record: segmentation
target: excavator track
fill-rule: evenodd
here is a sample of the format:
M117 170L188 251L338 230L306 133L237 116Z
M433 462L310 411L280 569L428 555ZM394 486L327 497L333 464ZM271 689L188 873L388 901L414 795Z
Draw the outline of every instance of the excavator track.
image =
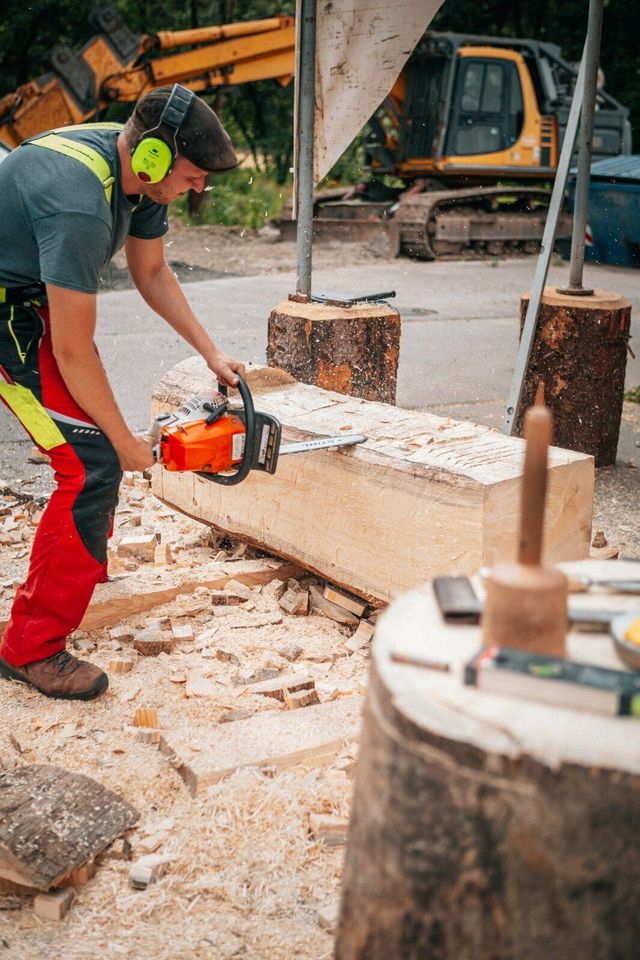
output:
M401 200L393 219L399 229L401 251L412 258L431 260L441 257L512 255L518 253L537 253L545 226L550 192L538 187L483 187L467 189L434 191ZM558 226L558 237L571 231L571 217L562 213Z

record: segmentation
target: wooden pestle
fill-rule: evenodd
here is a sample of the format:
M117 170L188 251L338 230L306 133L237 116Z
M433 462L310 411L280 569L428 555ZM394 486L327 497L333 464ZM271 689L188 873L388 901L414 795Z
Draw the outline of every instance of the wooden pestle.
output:
M552 418L548 407L537 404L526 411L524 425L526 446L522 486L519 537L517 562L498 565L491 570L486 586L487 595L482 619L483 641L485 645L506 646L563 658L566 652L567 608L568 579L558 570L541 565L545 498L547 481L547 453L552 434Z

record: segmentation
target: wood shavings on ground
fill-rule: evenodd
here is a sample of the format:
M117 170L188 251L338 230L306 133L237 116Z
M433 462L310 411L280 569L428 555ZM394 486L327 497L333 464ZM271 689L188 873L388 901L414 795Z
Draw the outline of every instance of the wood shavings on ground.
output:
M76 633L96 646L79 654L107 670L113 657L132 658L131 671L111 674L109 691L94 703L52 701L21 685L0 682L0 773L25 764L48 763L88 775L123 797L141 812L140 822L128 835L131 860L100 856L94 877L76 888L76 897L64 920L44 922L34 915L31 895L10 895L6 903L22 908L0 910L1 955L18 960L48 960L57 954L71 960L136 956L161 960L220 960L250 956L254 960L318 960L332 956L332 930L318 917L338 901L344 845L326 843L312 835L308 819L313 813L348 819L357 745L351 741L319 766L243 767L193 797L171 758L158 750L158 742L141 742L132 721L137 710L157 711L160 737L168 731L188 737L197 729L227 729L236 721L277 714L283 718L305 716L305 705L290 712L284 700L251 691L251 683L306 673L313 680L320 704L364 694L368 669L367 649L351 654L345 645L355 630L319 615L292 616L278 605L278 592L267 585L285 562L223 538L195 520L173 513L152 497L139 474L124 483L111 552L111 574L119 578L95 592L102 625ZM0 621L7 618L15 584L24 577L35 526L29 521L43 506L5 493L0 515ZM168 565L117 554L119 539L155 536L170 547ZM132 888L129 879L132 863L148 855L169 859L163 876L140 891ZM175 633L170 653L141 657L130 639L151 625L165 638ZM172 597L161 604L118 618L118 598L172 588ZM236 597L231 605L220 604L222 584L232 580L249 584L250 598ZM325 586L299 569L298 584ZM214 602L207 600L211 588L196 585L221 581ZM185 595L179 584L187 582L193 586Z

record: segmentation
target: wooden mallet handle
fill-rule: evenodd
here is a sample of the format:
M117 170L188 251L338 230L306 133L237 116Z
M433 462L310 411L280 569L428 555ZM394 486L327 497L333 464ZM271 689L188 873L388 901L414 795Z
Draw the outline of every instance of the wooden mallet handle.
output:
M547 407L535 405L526 411L524 423L524 433L526 444L521 500L520 527L518 553L518 562L525 565L540 565L542 552L544 510L547 480L547 451L551 442L552 430L551 412Z

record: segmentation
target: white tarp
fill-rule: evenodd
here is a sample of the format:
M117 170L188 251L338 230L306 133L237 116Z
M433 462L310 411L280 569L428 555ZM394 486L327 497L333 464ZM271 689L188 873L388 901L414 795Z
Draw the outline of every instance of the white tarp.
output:
M314 142L314 180L316 184L328 172L389 93L409 56L444 0L317 0L316 76Z

